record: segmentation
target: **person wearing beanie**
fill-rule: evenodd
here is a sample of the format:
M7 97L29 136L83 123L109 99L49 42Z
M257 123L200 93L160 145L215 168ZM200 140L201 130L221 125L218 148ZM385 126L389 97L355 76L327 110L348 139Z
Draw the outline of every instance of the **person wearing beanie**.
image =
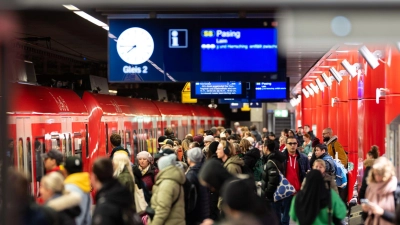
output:
M237 222L242 220L242 224L262 224L279 225L278 221L273 212L268 205L264 202L262 198L258 196L255 192L250 190L255 190L254 180L249 178L245 179L235 179L225 183L222 189L222 196L223 200L222 207L228 221L232 220Z
M219 160L220 161L222 160L218 159L216 152L219 144L219 142L215 141L214 141L210 143L208 147L207 157L205 158L209 159L214 158Z
M187 157L189 168L186 174L186 178L189 182L195 186L197 195L197 199L195 207L191 212L187 214L186 219L186 224L189 225L199 224L201 223L210 216L210 193L207 188L201 185L198 178L198 174L203 164L204 156L200 148L196 147L191 149L187 151Z
M149 223L151 225L165 224L166 225L185 225L185 214L183 213L185 209L184 194L184 190L182 185L186 182L185 174L176 166L176 157L173 153L172 155L163 156L159 159L158 164L160 171L156 178L156 181L153 187L153 194L151 198L151 207L155 213L153 218L150 218Z
M195 135L197 136L194 136L193 140L194 142L198 142L200 145L201 150L203 147L204 149L204 137L200 135Z
M153 164L153 158L149 152L145 151L142 151L138 153L136 157L138 161L138 165L137 167L140 172L141 176L140 176L142 181L144 182L146 190L151 194L152 192L152 188L154 184L156 175L158 174L158 170ZM147 199L148 201L151 199Z
M64 182L66 190L71 192L79 194L81 197L80 205L79 205L81 212L78 217L75 218L76 225L91 224L91 211L92 200L90 192L91 191L91 187L89 173L83 171L83 164L81 158L74 156L66 158L64 167L67 175Z
M220 195L220 191L224 183L231 180L235 178L234 176L225 169L219 160L213 158L206 161L201 168L198 175L199 180L200 184L206 187L210 190L211 194L210 201L210 219L215 220L219 220L221 212L220 214L219 204L221 201Z

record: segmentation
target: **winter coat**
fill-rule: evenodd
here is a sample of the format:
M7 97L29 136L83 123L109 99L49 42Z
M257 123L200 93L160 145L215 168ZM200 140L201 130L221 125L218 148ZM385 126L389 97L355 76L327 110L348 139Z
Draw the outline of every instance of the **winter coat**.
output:
M334 150L333 149L338 153L338 158L344 166L346 168L347 168L348 158L346 153L344 149L341 144L337 141L337 136L333 136L326 144L328 149L328 154L334 158L335 158Z
M76 225L75 219L81 212L79 205L81 198L79 194L75 193L68 193L63 195L59 194L55 194L52 199L51 199L44 204L57 212L58 218L58 224L61 225Z
M136 212L134 201L135 203L134 198L135 184L132 176L129 172L127 168L125 167L122 172L118 175L117 180L125 187L129 190L132 195L133 202L132 206L132 210L133 208Z
M245 164L242 158L241 160L238 155L233 155L235 156L232 156L225 161L223 166L227 169L226 170L232 174L241 174L242 172L242 166L246 165Z
M278 151L275 151L264 157L264 163L265 161L263 176L263 180L265 183L265 194L268 200L273 201L273 195L277 188L280 182L280 180L279 171L283 171L283 162L285 161L285 157L282 153ZM274 164L275 162L276 166Z
M151 194L152 190L155 180L155 178L158 172L158 170L154 165L150 165L150 167L147 172L143 175L142 176L142 181L144 182L147 189Z
M184 174L181 169L180 169L174 165L172 165L165 168L159 172L156 178L156 181L153 187L153 194L151 200L151 208L154 208L155 214L152 220L151 219L149 225L185 225L185 215L184 190L182 185L184 184L186 179Z
M374 159L366 159L363 164L364 164L365 168L363 176L362 183L359 193L359 199L364 199L365 197L366 190L368 185L366 181L367 178L370 170L374 162Z
M300 167L299 173L298 175L300 183L301 184L306 175L306 173L310 168L308 157L296 150L297 154L297 156L296 160L298 164ZM282 172L286 178L286 171L289 154L287 150L286 149L283 153L285 157L285 159L283 163L283 172Z
M195 185L197 193L197 200L196 205L193 211L187 215L186 222L187 225L198 224L202 223L204 219L206 219L210 217L210 193L208 189L200 184L198 177L198 174L200 169L202 165L202 163L197 163L197 164L189 168L188 172L186 174L186 178L191 184Z
M91 190L91 186L90 182L89 173L85 172L81 172L77 173L74 173L67 176L64 182L66 190L72 192L77 193L81 196L80 207L81 212L80 214L76 219L76 223L77 225L81 225L85 224L87 225L91 224L91 211L92 200L90 192Z
M251 135L252 133L256 139L256 142L260 142L262 139L260 133L257 131L251 131Z
M242 159L243 159L244 163L249 169L253 170L253 169L255 166L258 159L260 159L261 155L260 150L256 148L253 148L251 149L245 153Z
M113 179L103 184L101 189L97 193L95 198L97 203L93 215L92 221L92 225L100 225L121 224L125 224L124 220L132 216L133 216L134 212L131 207L133 203L133 198L131 192L125 187L116 179Z
M114 148L113 149L110 155L110 159L112 159L114 154L115 154L115 152L119 151L123 151L127 153L128 156L130 156L130 154L128 150L123 148L122 146L118 146Z
M332 190L331 191L331 195L332 215L335 217L339 219L344 219L346 215L347 210L345 205L337 193ZM319 213L314 221L311 225L329 224L328 223L328 207L324 207L326 208L321 209ZM290 212L289 211L290 218L298 224L298 219L296 214L295 205L296 197L294 197L291 203Z

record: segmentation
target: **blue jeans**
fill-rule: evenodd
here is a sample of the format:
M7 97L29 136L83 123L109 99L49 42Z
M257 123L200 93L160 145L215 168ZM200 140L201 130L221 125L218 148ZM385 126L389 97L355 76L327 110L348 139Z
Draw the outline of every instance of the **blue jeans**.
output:
M277 218L281 225L289 225L290 221L289 213L292 199L293 199L293 195L282 200L276 202L272 202L271 205L271 207L274 211L277 217Z

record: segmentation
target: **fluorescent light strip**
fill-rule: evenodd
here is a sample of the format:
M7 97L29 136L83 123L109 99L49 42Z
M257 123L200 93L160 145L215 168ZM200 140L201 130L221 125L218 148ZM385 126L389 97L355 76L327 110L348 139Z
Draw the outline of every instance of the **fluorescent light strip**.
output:
M73 5L62 5L69 10L74 11L80 10L78 8Z
M97 19L82 11L74 11L74 13L91 22L98 26L100 26L104 28L105 29L104 27L108 27L108 25Z

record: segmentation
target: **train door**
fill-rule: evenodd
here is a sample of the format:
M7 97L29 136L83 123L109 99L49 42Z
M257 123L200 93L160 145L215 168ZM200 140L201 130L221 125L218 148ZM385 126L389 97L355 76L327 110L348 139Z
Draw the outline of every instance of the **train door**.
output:
M35 197L39 197L39 194L40 180L45 174L44 162L42 157L40 156L45 153L45 140L44 136L40 137L34 137L34 151L35 157L34 155L35 160L33 164L34 168L34 171L36 182L34 182L35 188Z
M34 173L34 169L33 166L35 154L32 151L31 139L32 131L31 117L16 117L16 127L17 139L18 141L16 151L17 149L17 154L15 154L17 157L17 168L21 171L25 172L28 176L29 181L31 182L30 187L30 192L33 196L35 193L35 189L36 177Z
M387 140L386 146L386 150L385 155L388 159L392 161L395 166L396 173L399 178L400 170L400 155L399 151L400 147L400 131L399 133L400 127L400 116L398 116L388 125L387 126L387 130L386 134L387 134L386 140Z

